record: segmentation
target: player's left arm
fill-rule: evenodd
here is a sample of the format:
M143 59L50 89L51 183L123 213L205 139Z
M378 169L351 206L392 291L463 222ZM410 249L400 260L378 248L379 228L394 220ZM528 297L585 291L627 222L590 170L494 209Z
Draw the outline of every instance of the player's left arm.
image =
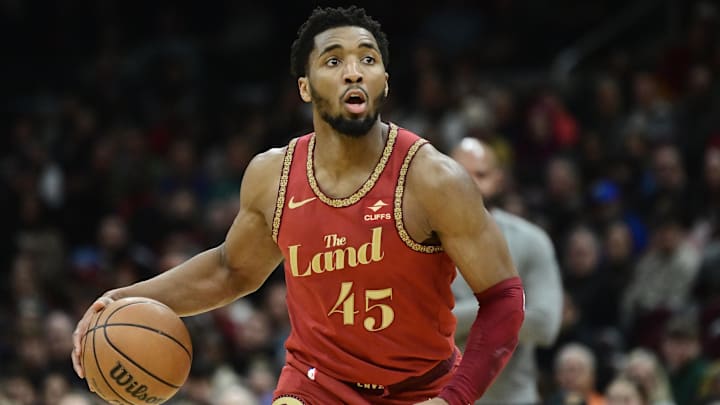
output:
M438 237L445 251L454 261L478 300L478 314L471 328L462 362L449 384L441 390L440 397L451 405L472 403L481 396L506 364L517 344L519 331L524 317L524 295L521 282L513 265L506 242L499 229L483 204L481 194L465 170L453 160L428 145L419 150L408 174L408 189L412 189L427 221L426 227Z

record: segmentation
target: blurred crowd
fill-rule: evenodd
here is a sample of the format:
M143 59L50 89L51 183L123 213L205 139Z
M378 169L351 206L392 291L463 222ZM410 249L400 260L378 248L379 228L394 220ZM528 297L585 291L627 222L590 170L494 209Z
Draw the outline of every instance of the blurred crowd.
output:
M382 22L391 42L390 95L382 117L425 136L446 153L464 136L478 137L493 145L512 181L498 205L543 227L551 235L561 267L565 294L562 330L556 344L538 351L540 389L549 404L601 404L623 395L640 397L638 405L710 404L720 400L720 9L711 2L668 2L636 23L648 30L619 36L562 79L548 74L551 58L590 27L604 25L626 2L607 1L530 3L498 0L478 6L464 0L441 5L420 1L415 9L388 9L379 2L368 2L367 11ZM70 364L71 332L88 305L105 290L153 276L221 241L238 208L240 180L251 156L311 130L310 109L299 100L295 81L288 73L290 42L312 7L291 2L249 6L225 0L213 8L197 2L154 2L135 6L118 1L69 1L56 4L0 0L0 32L4 51L0 127L0 303L0 404L43 405L97 404ZM195 345L191 376L172 403L188 405L268 404L284 357L283 343L289 328L282 269L276 270L261 291L212 312L185 319Z

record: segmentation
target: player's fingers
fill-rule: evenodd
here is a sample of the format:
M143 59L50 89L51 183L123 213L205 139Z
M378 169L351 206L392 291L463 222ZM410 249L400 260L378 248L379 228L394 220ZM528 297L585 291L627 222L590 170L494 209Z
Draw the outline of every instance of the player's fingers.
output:
M76 373L80 378L84 378L84 374L80 360L80 355L82 352L82 338L87 329L88 322L84 316L83 319L79 322L74 331L72 336L73 344L73 349L71 355L73 366Z
M74 347L71 353L71 357L73 366L73 368L76 373L80 378L84 378L84 372L81 365L80 361L79 356L76 351Z
M71 354L71 358L73 363L73 367L75 371L80 378L84 378L84 372L81 365L80 356L82 352L82 340L88 329L90 321L95 314L114 301L108 297L100 297L90 306L82 318L78 323L72 337L73 343L73 350Z
M112 298L105 296L101 296L103 297L100 297L91 305L90 310L92 310L91 316L96 312L98 312L107 306L111 304L114 300Z

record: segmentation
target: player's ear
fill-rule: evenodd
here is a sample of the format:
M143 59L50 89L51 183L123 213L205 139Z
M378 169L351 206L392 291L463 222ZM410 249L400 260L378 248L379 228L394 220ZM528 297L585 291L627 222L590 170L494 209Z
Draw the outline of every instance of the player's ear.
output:
M385 76L385 83L384 92L386 98L388 95L389 89L388 78L389 80L389 75L386 71Z
M309 84L309 82L306 76L303 76L298 78L298 85L300 96L303 101L307 103L311 102L312 100Z

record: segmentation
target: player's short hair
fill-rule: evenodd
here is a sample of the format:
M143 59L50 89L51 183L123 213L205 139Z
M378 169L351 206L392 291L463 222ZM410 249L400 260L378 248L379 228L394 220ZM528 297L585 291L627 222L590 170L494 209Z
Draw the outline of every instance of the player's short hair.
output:
M315 36L320 33L332 28L348 26L355 26L364 28L372 34L377 42L384 66L389 66L389 46L386 34L382 31L380 23L367 15L364 9L356 6L351 6L346 8L338 7L316 8L298 30L297 37L291 46L291 74L296 78L306 76L309 56L313 49Z

